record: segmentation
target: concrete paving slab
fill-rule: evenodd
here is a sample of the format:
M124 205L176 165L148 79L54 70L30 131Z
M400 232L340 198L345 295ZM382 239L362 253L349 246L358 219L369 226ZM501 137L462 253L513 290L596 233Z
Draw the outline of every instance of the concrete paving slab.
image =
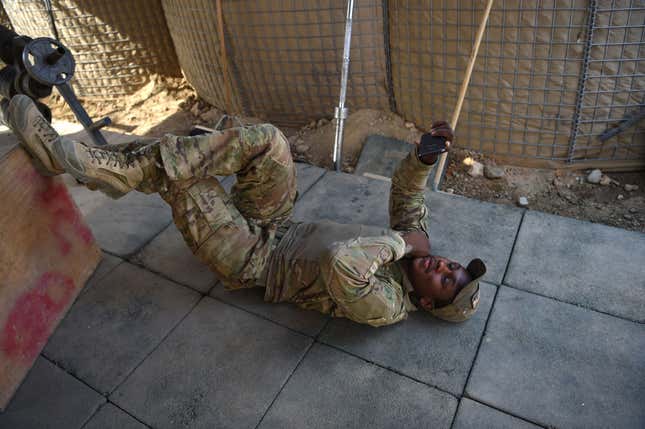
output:
M208 293L216 282L215 276L208 266L201 262L189 249L180 233L174 224L170 224L167 228L142 249L133 260L143 265L154 272L160 273L177 282L188 286L204 294Z
M134 418L112 404L106 403L91 419L82 429L146 429L147 427Z
M147 195L136 192L131 192L121 199L108 201L93 211L86 219L91 228L94 235L101 248L119 256L126 256L135 252L165 228L172 220L170 207L157 195Z
M441 321L424 312L414 312L406 321L390 326L377 329L355 323L345 319L333 319L323 331L320 340L380 365L394 369L401 373L448 391L456 395L461 395L477 351L484 327L494 296L496 287L482 282L480 307L472 319L464 323L456 324Z
M469 429L473 428L484 429L538 429L541 427L526 421L499 411L495 409L464 397L461 399L453 427L452 429Z
M367 137L363 146L354 174L362 176L366 173L391 178L399 162L405 158L414 146L406 142L392 138L379 135L372 135Z
M206 297L199 304L111 397L115 403L149 425L161 428L192 427L228 427L232 428L255 427L286 380L311 344L311 339L238 309Z
M645 428L645 408L642 403L645 396L645 360L642 355L645 348L645 325L635 323L507 287L500 287L493 312L466 390L469 397L515 415L543 425L572 428Z
M83 424L105 400L104 397L71 376L42 357L38 357L33 367L4 412L0 412L0 429L38 429L42 428L61 429L71 429L80 428Z
M324 169L316 166L314 166L306 163L296 162L297 176L297 187L300 198L305 194L318 179L328 171Z
M79 298L49 341L44 352L46 356L100 392L111 392L150 352L179 321L186 315L199 299L199 294L185 287L176 284L128 263L122 263L98 283Z
M318 312L301 309L294 304L286 303L268 303L264 301L264 289L260 288L244 289L228 291L219 283L211 290L210 295L227 303L244 309L248 311L309 336L314 337L319 333L325 325L329 317Z
M487 265L487 273L483 279L496 284L501 284L522 217L522 210L505 205L489 203L446 193L427 191L426 199L430 214L429 233L433 252L456 260L465 265L472 259L477 257L482 259Z
M274 428L394 428L418 427L449 428L457 405L457 400L450 395L323 345L316 345L312 348L276 400L259 427L263 429Z
M524 218L509 268L505 283L517 288L534 292L634 320L645 322L645 234L543 213L529 211Z
M102 252L101 258L102 258L97 267L92 275L88 280L84 288L82 289L81 294L84 293L90 289L101 280L115 268L124 261L122 259L104 252Z
M369 225L384 226L389 225L388 202L390 183L365 177L329 171L299 200L294 211L293 219L299 221L310 221L329 220L342 223L357 223Z

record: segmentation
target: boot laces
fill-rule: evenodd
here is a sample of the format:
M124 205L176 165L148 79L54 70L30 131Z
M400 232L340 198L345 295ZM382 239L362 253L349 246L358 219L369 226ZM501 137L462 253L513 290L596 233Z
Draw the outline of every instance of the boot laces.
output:
M109 166L124 168L129 168L141 163L141 161L153 152L153 145L147 145L128 152L124 152L102 149L104 148L86 147L91 158L100 164L104 163Z
M127 168L133 166L135 159L122 153L110 151L92 147L86 147L89 157L95 162L100 165L104 165L111 167Z
M53 130L51 126L45 119L41 117L37 117L34 123L38 133L43 137L48 140L53 140L59 137L58 133L54 130Z

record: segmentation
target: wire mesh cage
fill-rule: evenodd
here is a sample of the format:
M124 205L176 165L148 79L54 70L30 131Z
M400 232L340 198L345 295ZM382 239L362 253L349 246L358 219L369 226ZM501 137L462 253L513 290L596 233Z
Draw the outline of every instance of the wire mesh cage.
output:
M583 59L584 48L581 38L585 28L587 10L585 1L576 0L552 3L550 8L543 2L507 1L495 1L479 52L458 126L458 145L485 153L532 159L566 160L575 111L579 72ZM404 115L428 127L432 118L449 118L454 107L474 38L485 5L483 1L438 2L402 0L391 2L392 65L397 108Z
M218 2L205 0L162 0L181 63L187 77L205 99L229 111L260 117L280 125L299 125L321 117L331 116L339 95L346 6L346 2L341 0L326 0L314 3L302 0L221 1L221 19L217 15ZM386 45L384 35L384 10L382 1L366 0L357 2L354 16L351 51L351 70L348 87L348 104L351 108L366 107L390 109L386 68ZM226 79L221 79L227 73L232 84L232 106L226 106ZM221 46L220 34L225 38L225 44ZM221 20L223 28L216 27Z
M586 41L588 54L581 75L581 82L578 95L578 113L576 126L573 130L568 161L574 162L590 160L622 162L645 159L645 0L625 0L623 1L592 1L589 10L590 16Z
M346 1L328 0L315 2L293 1L265 1L232 1L224 11L229 30L232 56L246 110L253 115L262 115L273 121L284 124L305 123L313 119L332 115L339 96L346 8ZM353 19L350 74L348 82L347 103L350 108L367 107L389 109L386 73L383 2L375 0L356 1Z
M52 0L50 11L46 2L39 0L4 0L3 3L16 32L33 37L58 37L74 54L77 66L72 84L79 96L100 99L112 99L130 95L145 84L153 73L179 77L181 73L159 0L102 1L98 0Z
M174 0L162 0L163 9L171 36L175 46L179 62L187 79L200 95L204 99L217 107L230 112L241 113L242 108L235 78L228 67L228 59L223 27L221 24L221 4L211 0L192 0L188 1Z

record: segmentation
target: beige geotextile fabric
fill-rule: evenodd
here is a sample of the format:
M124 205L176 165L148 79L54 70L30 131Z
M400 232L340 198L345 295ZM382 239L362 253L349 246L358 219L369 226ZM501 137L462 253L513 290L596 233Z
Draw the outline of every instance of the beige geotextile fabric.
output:
M228 57L222 52L219 34L216 0L162 0L163 9L171 36L175 46L180 65L187 79L203 99L217 107L233 114L242 113L236 82L229 66L226 74L223 59ZM227 84L231 87L230 94L231 100L227 102L226 88Z
M587 2L582 0L558 1L558 9L545 8L537 2L495 1L457 126L458 146L487 152L526 157L565 158L575 110L576 94L584 44L577 42L585 28ZM401 1L390 1L390 16L393 80L398 110L406 117L428 129L433 119L444 118L450 120L486 2L482 0L461 2L452 9L433 7L431 0Z
M169 76L182 76L159 0L51 0L53 12L60 39L73 53L76 61L76 71L73 84L78 96L100 99L109 99L131 94L148 82L151 73ZM4 0L4 6L17 33L35 37L53 37L49 15L42 0Z
M645 43L643 25L645 21L645 0L600 0L597 5L598 9L593 36L585 92L581 105L580 130L573 158L640 160L645 162L645 119L641 119L638 123L604 142L599 141L595 136L618 124L620 120L639 111L638 105L644 106L645 102L645 60L643 53ZM630 8L635 9L630 12L622 9Z
M215 0L163 0L164 9L181 64L189 81L206 100L230 111L240 106L245 114L259 117L277 124L302 124L321 117L332 117L339 96L346 8L346 0L337 0L280 2L273 0L251 0L222 1L222 7L228 66L234 93L234 107L224 106L225 96L222 86L223 57L220 53ZM382 0L356 1L352 34L350 72L348 85L347 104L350 109L365 107L389 109L387 89Z
M226 1L224 9L225 20L230 36L234 62L240 76L240 86L249 113L282 123L297 123L332 115L339 98L347 2L343 0L323 0L314 2L301 0L280 3L273 0ZM347 106L351 109L366 107L388 109L382 1L378 0L356 1L353 19L350 70L347 94Z

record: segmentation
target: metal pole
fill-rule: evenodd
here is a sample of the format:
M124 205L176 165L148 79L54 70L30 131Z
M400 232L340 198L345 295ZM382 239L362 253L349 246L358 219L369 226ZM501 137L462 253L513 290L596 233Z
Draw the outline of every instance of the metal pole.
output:
M470 79L474 66L483 35L494 0L488 0L486 8L476 36L464 79L463 79L458 99L452 118L450 125L455 130L463 103L469 84ZM447 157L447 153L442 153L436 170L433 182L433 190L437 191L442 177Z
M350 55L353 9L354 7L354 0L348 0L346 20L342 67L341 76L341 83L339 103L335 109L336 129L334 145L332 158L335 166L336 171L340 171L342 163L342 149L344 122L347 116L347 108L345 108L345 104Z

